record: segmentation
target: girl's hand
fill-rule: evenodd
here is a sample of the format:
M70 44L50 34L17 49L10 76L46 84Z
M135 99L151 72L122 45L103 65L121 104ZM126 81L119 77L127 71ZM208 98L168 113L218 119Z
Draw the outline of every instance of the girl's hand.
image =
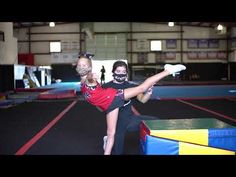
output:
M146 93L148 94L152 94L153 90L153 86L149 88Z

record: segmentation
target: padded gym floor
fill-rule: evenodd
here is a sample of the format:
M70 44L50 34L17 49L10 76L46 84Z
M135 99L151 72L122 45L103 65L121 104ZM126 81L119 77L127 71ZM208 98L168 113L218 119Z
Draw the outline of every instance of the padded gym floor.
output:
M32 99L29 101L25 101L10 107L4 107L0 109L0 154L3 155L103 155L103 143L102 138L106 133L106 125L104 113L100 112L93 106L84 101L80 94L73 98L53 99L42 100ZM156 90L153 95L153 99L149 100L146 104L135 102L135 107L138 114L155 116L161 119L177 119L214 118L222 121L232 126L236 126L236 98L235 91L236 85L219 85L215 88L226 88L229 95L222 95L208 96L197 94L198 97L191 98L185 88L177 88L174 86L168 86L172 93L172 97L165 98L165 92L161 90L164 86L155 86ZM127 132L125 138L124 155L141 155L140 138L139 132ZM204 85L199 85L197 87L206 89ZM180 91L185 92L185 98ZM194 89L197 86L192 86ZM196 90L193 90L196 94Z

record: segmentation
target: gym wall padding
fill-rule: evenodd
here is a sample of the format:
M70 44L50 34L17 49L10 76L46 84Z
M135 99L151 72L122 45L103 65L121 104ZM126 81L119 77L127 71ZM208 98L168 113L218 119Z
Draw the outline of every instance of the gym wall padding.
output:
M222 80L222 78L227 78L227 70L228 66L227 63L186 63L187 70L183 71L181 75L181 79L184 80L192 80L207 81L211 81ZM193 75L196 74L200 77L197 79L195 79L191 78L191 75Z
M9 91L14 89L14 65L0 65L0 92L4 92Z
M0 93L0 100L5 100L6 98L6 94L4 93Z
M80 78L78 74L75 69L75 66L72 66L72 64L52 64L51 66L52 68L51 73L52 77L52 81L54 79L61 79L63 83L64 82L76 82L80 81Z
M232 62L228 63L230 64L230 80L232 81L236 81L236 62Z
M30 53L23 53L25 54L21 53L23 54L18 54L18 63L24 65L34 65L34 54Z

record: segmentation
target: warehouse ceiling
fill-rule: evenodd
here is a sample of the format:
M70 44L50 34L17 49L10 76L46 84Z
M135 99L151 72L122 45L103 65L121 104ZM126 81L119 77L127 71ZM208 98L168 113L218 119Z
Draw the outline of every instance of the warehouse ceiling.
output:
M205 27L210 27L214 28L217 27L218 24L221 24L227 27L236 27L236 22L179 22L179 24L184 25L196 26Z
M227 28L232 27L236 27L236 22L175 22L175 25L191 26L202 27L207 27L214 28L218 26L220 24L226 26ZM167 22L161 22L158 24L167 24Z
M236 22L175 22L175 25L191 26L202 27L210 27L214 28L219 24L221 24L227 27L236 27ZM31 27L44 26L48 26L49 24L49 22L14 22L14 28L26 28ZM61 24L70 23L68 22L55 22L56 25ZM161 24L167 24L167 22L154 22L152 23Z
M34 27L45 26L49 26L49 23L51 22L13 22L13 27L16 28L25 28ZM55 25L61 24L65 24L67 22L55 22Z

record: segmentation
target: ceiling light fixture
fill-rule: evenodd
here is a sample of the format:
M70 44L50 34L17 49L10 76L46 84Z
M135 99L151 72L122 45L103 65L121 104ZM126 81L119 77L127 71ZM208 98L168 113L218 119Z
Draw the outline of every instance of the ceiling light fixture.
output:
M171 27L175 26L174 25L174 22L168 22L168 26Z
M217 30L223 30L223 27L220 23L217 27Z
M49 25L51 27L55 27L55 22L50 22Z

